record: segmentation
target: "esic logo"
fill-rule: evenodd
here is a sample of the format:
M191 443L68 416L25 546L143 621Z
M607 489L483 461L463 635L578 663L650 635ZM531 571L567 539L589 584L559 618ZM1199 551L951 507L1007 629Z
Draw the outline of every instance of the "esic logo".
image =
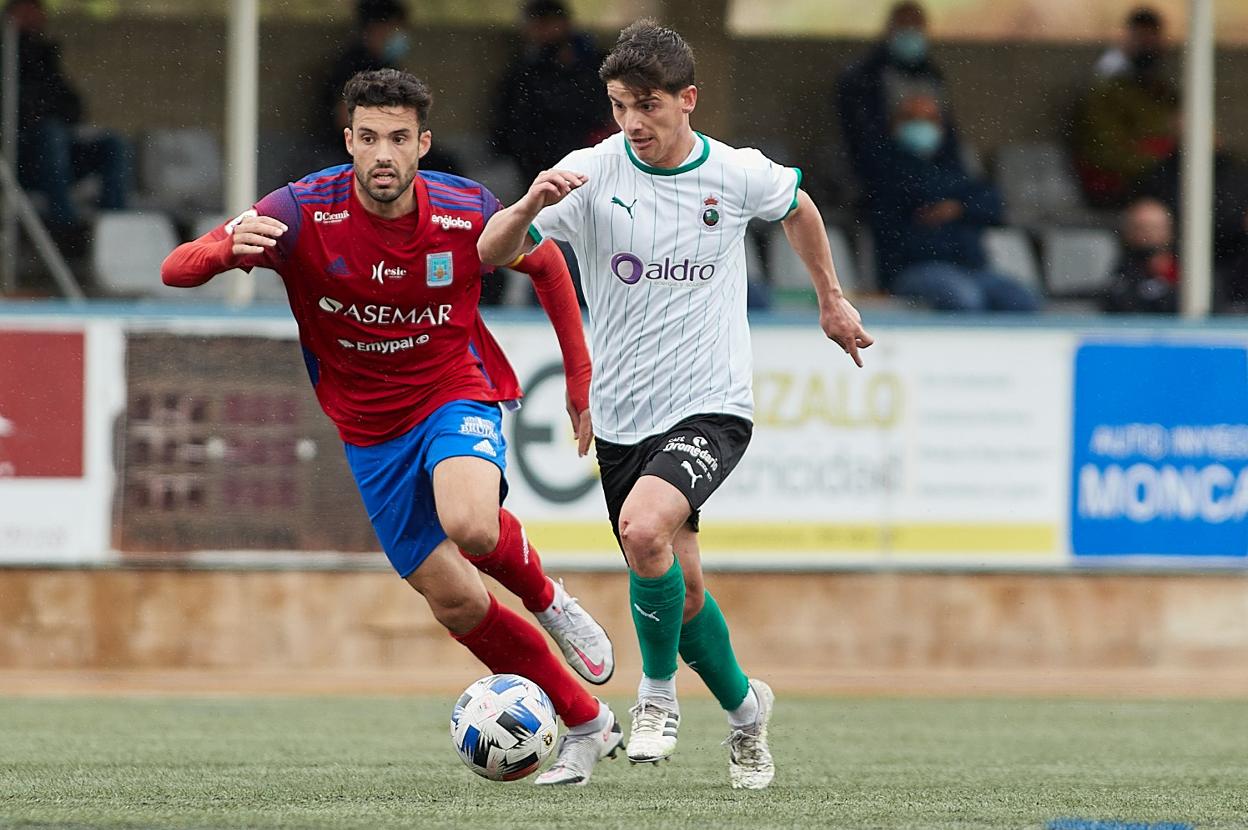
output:
M349 210L345 210L336 213L332 213L318 210L313 213L314 222L328 224L335 224L347 220L350 216Z
M448 323L453 308L453 304L442 304L420 308L401 308L388 305L370 304L360 305L352 304L348 305L329 297L322 297L318 304L322 310L332 314L340 313L345 316L362 323L376 325L426 325L439 326Z
M396 266L387 268L385 262L382 261L372 266L372 274L371 278L384 285L384 279L401 279L407 275L407 270L400 266Z
M430 218L431 222L440 225L443 230L455 229L468 230L473 230L473 223L469 220L460 217L445 215L431 214Z
M626 285L635 285L644 278L649 281L667 281L679 283L698 283L710 280L715 275L715 267L713 263L699 264L687 259L683 261L674 261L668 256L661 262L643 263L640 258L630 252L620 252L613 256L610 263L611 272Z

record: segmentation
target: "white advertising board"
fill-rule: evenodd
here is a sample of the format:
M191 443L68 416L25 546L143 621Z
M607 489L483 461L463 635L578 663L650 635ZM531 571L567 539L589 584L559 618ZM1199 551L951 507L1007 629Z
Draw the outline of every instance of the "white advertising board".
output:
M120 324L109 322L70 323L0 320L0 562L91 562L105 559L110 549L112 498L115 478L112 434L114 423L124 405L124 334Z
M765 326L754 329L755 432L745 459L703 510L701 538L707 562L769 563L948 561L1012 564L1056 563L1065 557L1063 519L1067 494L1071 357L1075 339L1070 333L1040 330L904 329L879 332L879 344L865 353L866 368L860 370L813 326L806 328ZM523 409L509 419L511 508L524 518L536 545L565 554L617 556L591 459L576 459L563 404L562 376L553 335L539 328L496 326L529 394Z

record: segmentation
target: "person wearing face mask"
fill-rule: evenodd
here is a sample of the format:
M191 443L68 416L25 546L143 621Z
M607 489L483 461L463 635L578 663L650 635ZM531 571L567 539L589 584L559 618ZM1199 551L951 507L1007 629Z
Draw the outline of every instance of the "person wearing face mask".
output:
M882 289L936 310L979 312L993 311L1034 312L1040 307L1040 299L1015 280L988 268L981 240L983 227L1000 224L1004 208L1001 196L991 184L970 178L959 158L944 151L949 136L938 101L930 95L916 94L900 101L893 119L885 157L888 174L877 177L867 215L876 241L878 276Z
M318 108L310 123L325 126L317 134L318 150L314 165L325 167L345 163L347 159L342 144L342 132L348 125L347 107L342 95L346 82L360 72L400 67L412 48L406 10L399 0L358 0L356 7L356 25L351 42L339 52L323 82ZM456 157L434 146L422 161L426 168L458 175L464 175Z
M1130 183L1150 171L1175 148L1177 137L1173 127L1180 110L1178 91L1162 69L1164 35L1161 17L1153 9L1139 8L1129 14L1126 21L1127 35L1119 52L1112 51L1103 56L1097 67L1098 79L1076 108L1073 133L1073 152L1076 171L1089 206L1099 208L1120 208L1125 204Z
M560 158L573 150L601 140L615 130L602 103L598 70L604 56L588 34L576 30L566 6L559 0L529 0L522 12L520 49L505 70L496 90L492 143L494 151L515 161L523 181L531 181L553 159Z
M1181 269L1174 248L1173 217L1164 204L1153 198L1142 198L1129 205L1123 215L1121 237L1121 255L1103 303L1104 311L1124 313L1176 313Z
M894 4L890 11L883 36L862 59L847 69L837 81L836 104L849 159L868 200L876 177L887 173L891 125L899 102L912 95L923 94L935 98L941 105L946 134L938 149L941 154L953 157L960 153L959 140L948 108L948 94L943 74L931 59L926 15L921 4L908 0Z
M573 150L596 143L616 131L601 100L601 83L597 73L605 56L588 34L577 30L565 4L559 0L529 0L522 9L519 50L505 70L496 90L491 144L494 152L515 162L523 181L532 181L554 159L561 158ZM586 303L581 287L580 270L570 246L560 243L582 306ZM488 303L499 302L508 277L500 272L493 293L484 300Z

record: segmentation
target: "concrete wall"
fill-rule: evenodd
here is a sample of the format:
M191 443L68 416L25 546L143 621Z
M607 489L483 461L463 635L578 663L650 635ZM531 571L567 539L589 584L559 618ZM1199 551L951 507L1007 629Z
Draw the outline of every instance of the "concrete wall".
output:
M714 574L710 584L729 619L743 667L787 691L882 693L1044 693L1248 696L1248 575L1199 575L904 573ZM455 691L484 671L434 623L417 594L389 573L144 570L6 570L0 570L0 692L57 690L101 692L120 689L223 691ZM625 696L633 692L640 667L621 573L570 574L567 585L607 627L616 645L619 667L606 692ZM680 674L689 692L699 690L688 671Z

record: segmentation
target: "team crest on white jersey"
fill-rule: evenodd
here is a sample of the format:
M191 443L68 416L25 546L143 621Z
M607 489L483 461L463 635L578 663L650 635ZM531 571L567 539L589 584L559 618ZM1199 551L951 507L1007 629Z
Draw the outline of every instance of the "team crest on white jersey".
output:
M716 195L710 194L703 200L703 207L701 218L703 225L707 228L715 228L720 222L722 217L719 207L719 200Z
M427 253L426 270L426 284L430 287L440 287L450 285L453 280L453 257L451 252Z

